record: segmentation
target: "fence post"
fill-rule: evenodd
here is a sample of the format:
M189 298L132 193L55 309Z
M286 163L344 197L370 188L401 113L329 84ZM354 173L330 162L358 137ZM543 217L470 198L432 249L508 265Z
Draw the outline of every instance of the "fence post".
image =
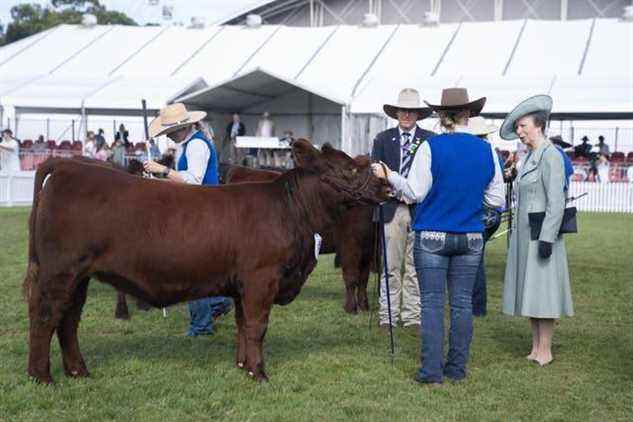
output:
M47 118L46 121L46 140L47 142L50 138L50 118Z
M615 141L614 152L617 151L618 151L618 143L619 131L619 127L616 126L615 131Z
M73 118L71 122L72 132L72 140L74 143L75 139L75 121Z

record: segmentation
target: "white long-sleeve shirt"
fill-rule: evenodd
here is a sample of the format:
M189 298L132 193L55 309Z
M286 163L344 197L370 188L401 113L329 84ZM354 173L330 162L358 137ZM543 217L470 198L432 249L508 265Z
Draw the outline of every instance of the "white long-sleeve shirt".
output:
M188 169L177 172L188 184L194 184L201 185L204 178L210 157L210 151L204 141L198 138L190 139L198 131L192 130L183 143L178 144L176 155L176 163L178 163L182 154L183 148L182 144L188 141L186 153Z
M413 160L408 178L403 177L395 171L390 170L388 174L388 179L393 188L396 190L396 194L400 194L407 203L420 203L425 199L431 188L433 183L433 178L431 170L432 156L431 150L428 143L424 142L420 146ZM493 178L488 185L484 193L484 202L489 206L495 208L503 206L505 202L505 192L503 179L500 166L497 155L494 150L490 148L493 160L495 171Z

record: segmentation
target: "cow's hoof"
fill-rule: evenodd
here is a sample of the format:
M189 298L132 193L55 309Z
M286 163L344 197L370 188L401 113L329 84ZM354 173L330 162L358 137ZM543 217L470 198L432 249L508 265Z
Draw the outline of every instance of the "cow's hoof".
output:
M53 378L49 375L41 375L29 374L30 379L36 383L39 384L48 385L52 385L55 383L54 382Z
M65 370L65 375L72 378L83 378L91 376L86 368L75 368L70 370Z
M351 307L345 306L344 309L345 312L353 315L358 313L358 311L356 307Z
M245 363L243 362L237 362L236 365L239 369L245 369Z
M125 320L129 320L130 318L130 316L128 310L121 310L117 308L115 312L115 318L118 319Z

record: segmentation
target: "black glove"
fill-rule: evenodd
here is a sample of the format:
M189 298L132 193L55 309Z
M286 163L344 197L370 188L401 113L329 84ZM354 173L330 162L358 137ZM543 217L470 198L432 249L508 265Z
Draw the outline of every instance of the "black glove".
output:
M550 242L543 241L539 241L538 246L538 251L540 258L544 259L548 259L551 256L552 252L552 245L554 245Z

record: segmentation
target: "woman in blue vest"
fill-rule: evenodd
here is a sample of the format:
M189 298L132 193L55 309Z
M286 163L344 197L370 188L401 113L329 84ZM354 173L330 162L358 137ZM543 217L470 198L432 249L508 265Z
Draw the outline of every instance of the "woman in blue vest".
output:
M440 105L427 104L437 113L445 133L432 137L420 146L421 150L416 154L407 179L379 164L371 165L377 177L386 177L394 189L416 203L414 257L421 293L422 365L416 377L418 382L435 386L442 383L445 377L457 382L465 377L473 329L472 292L482 253L484 228L482 217L484 200L491 207L501 207L504 202L504 185L496 154L489 144L468 132L467 126L469 117L478 115L485 104L485 98L470 102L464 88L443 89ZM447 285L449 294L450 314L449 350L445 361L443 352L444 332L444 310Z
M144 167L147 172L164 174L167 179L174 182L202 185L218 185L218 167L216 151L212 140L206 138L203 130L198 130L198 125L207 113L198 111L188 112L182 103L174 103L160 110L159 116L152 121L149 128L150 139L164 134L179 146L176 157L176 171L169 168L152 160L145 162ZM213 317L227 313L231 308L231 302L229 298L218 296L188 302L191 320L188 336L208 335L213 333Z

